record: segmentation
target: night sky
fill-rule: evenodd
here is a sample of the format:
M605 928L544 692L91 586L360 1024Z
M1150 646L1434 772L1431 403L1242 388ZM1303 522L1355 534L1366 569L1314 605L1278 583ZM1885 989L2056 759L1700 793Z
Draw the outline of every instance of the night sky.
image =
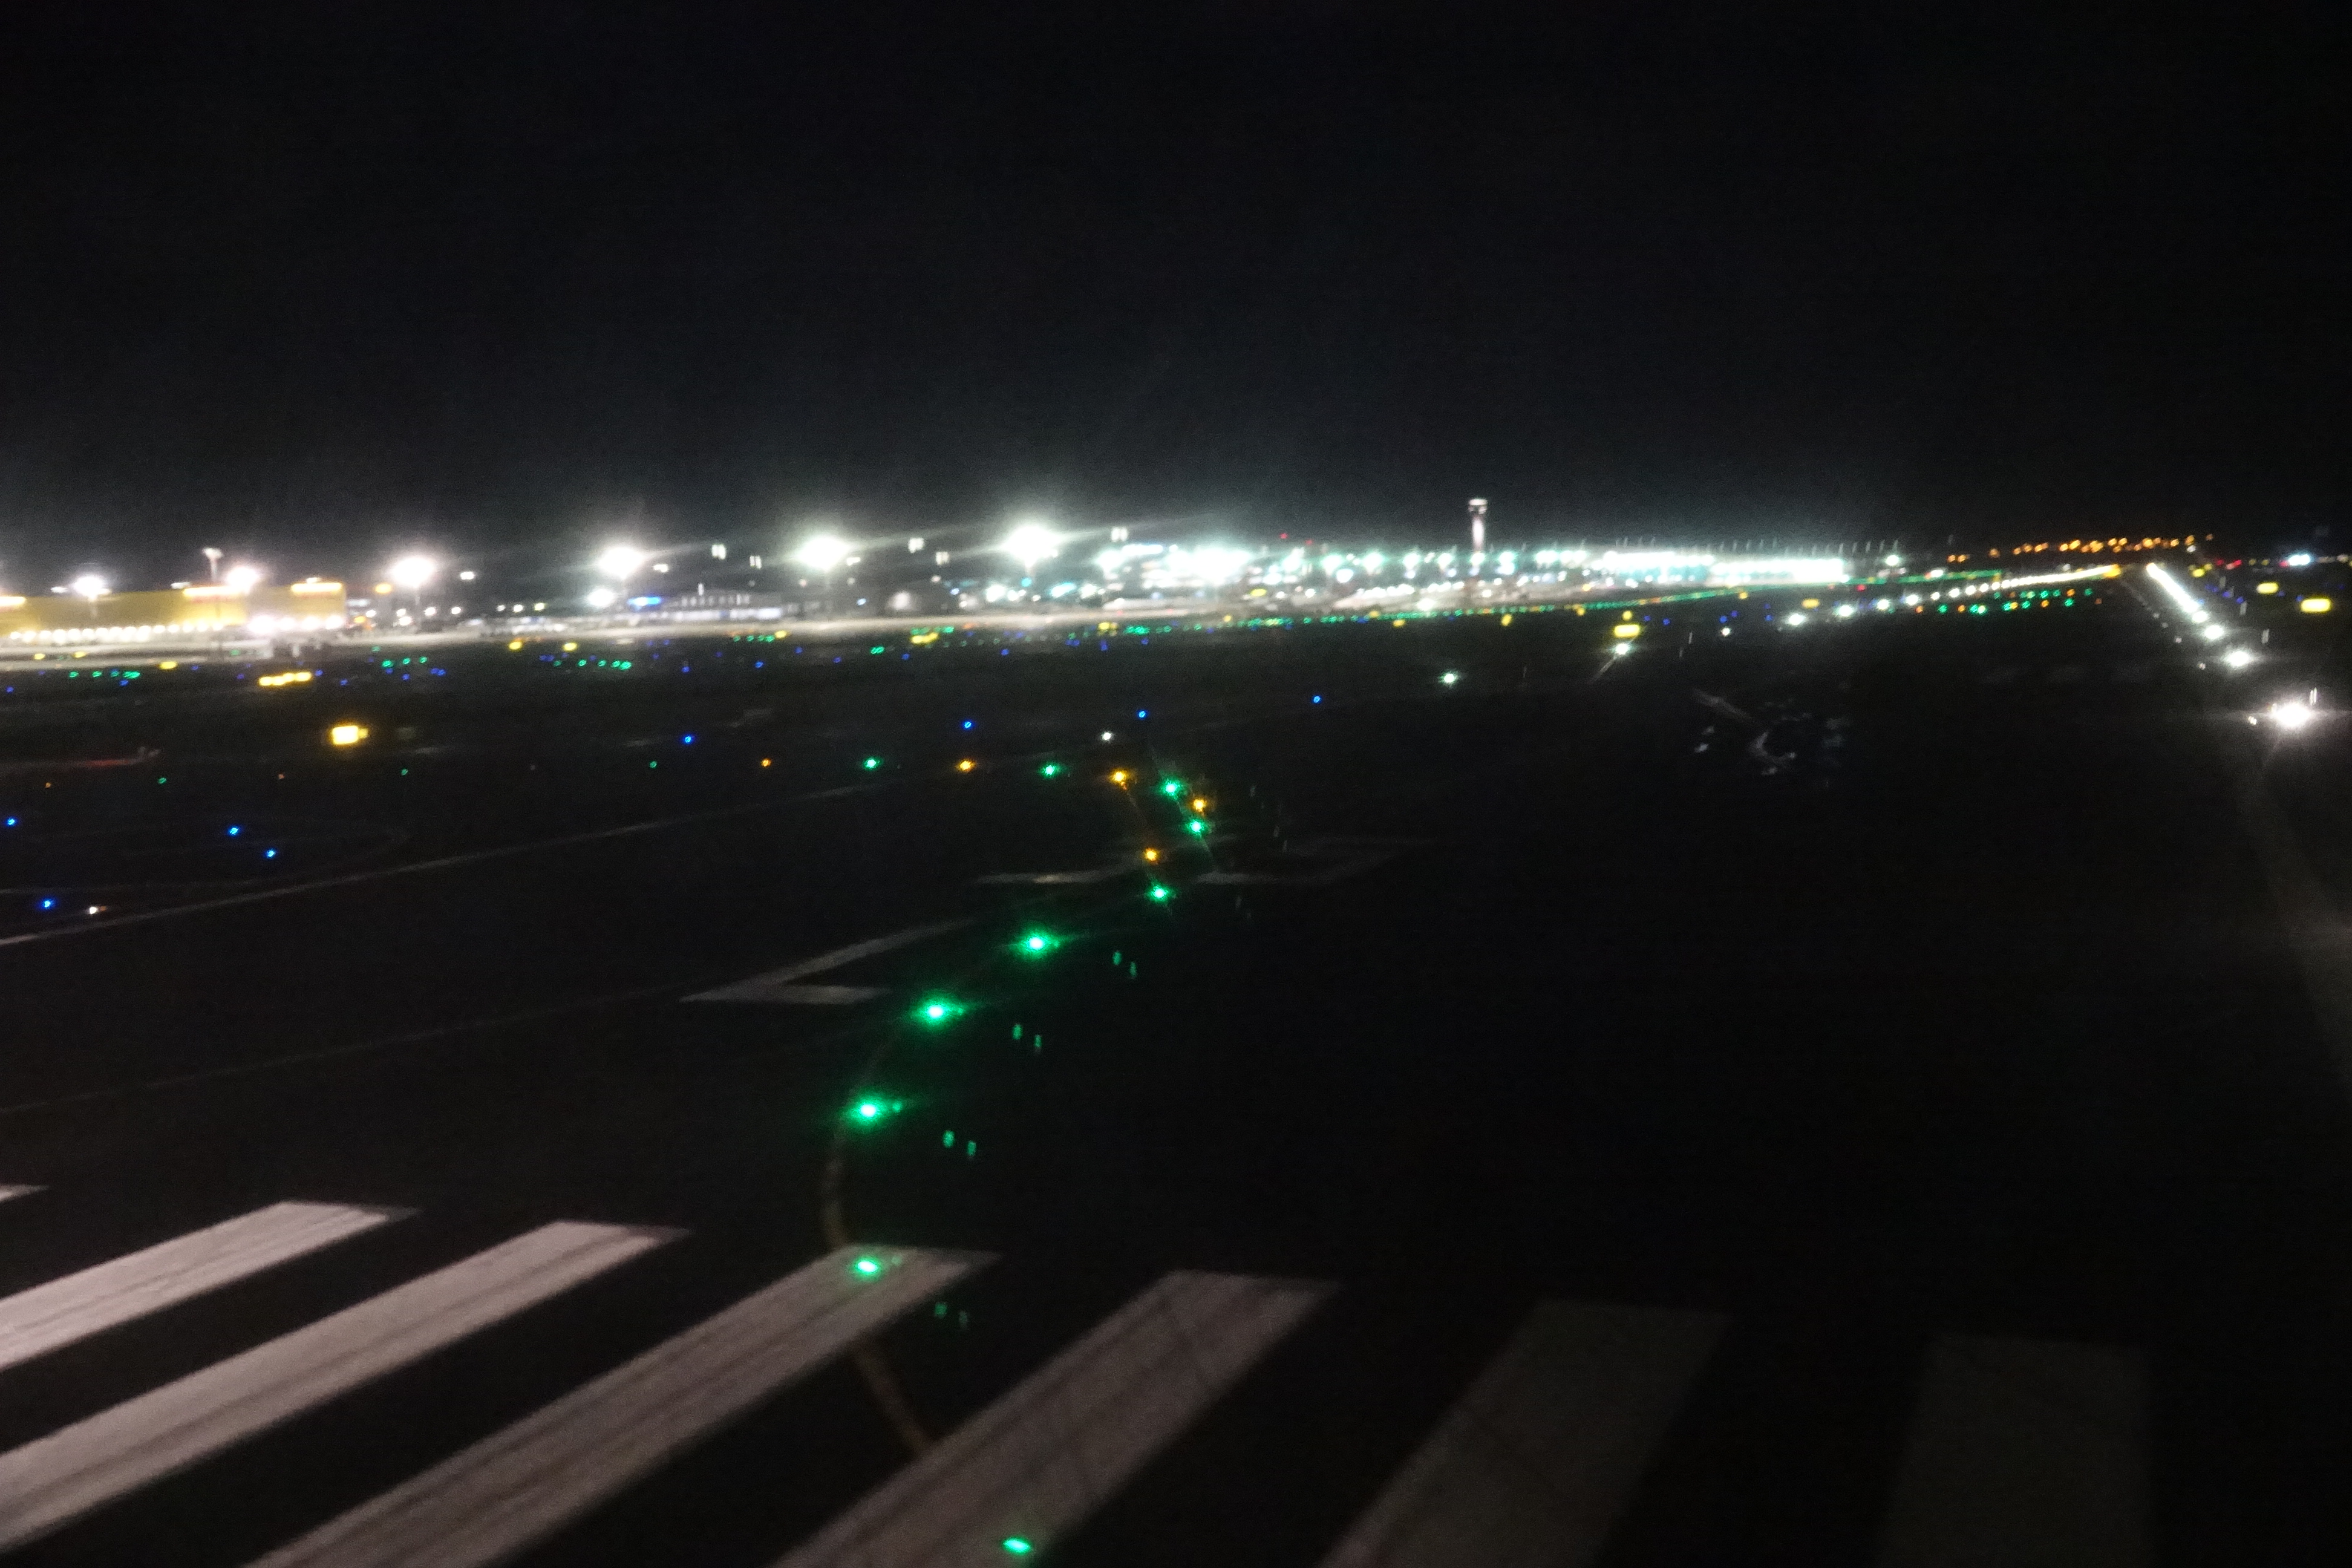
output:
M2173 26L2136 9L2060 33L1918 7L1900 25L1820 9L1589 7L1543 26L1462 7L1071 7L943 26L911 9L766 7L352 5L141 11L103 5L10 8L0 47L0 584L105 561L128 575L189 576L200 542L258 552L287 569L351 570L408 540L530 555L628 529L645 539L774 536L824 513L855 529L993 531L1022 508L1086 523L1449 537L1469 494L1490 497L1498 537L1683 531L1838 539L2204 525L2264 538L2338 520L2347 499L2347 174L2333 47L2265 19Z

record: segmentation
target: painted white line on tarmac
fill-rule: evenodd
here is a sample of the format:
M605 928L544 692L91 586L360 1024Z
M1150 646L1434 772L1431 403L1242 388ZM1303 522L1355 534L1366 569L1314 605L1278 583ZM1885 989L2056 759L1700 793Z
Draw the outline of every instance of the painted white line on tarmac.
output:
M497 860L587 843L645 835L698 822L716 820L868 792L882 786L859 783L770 801L761 801L457 854L427 860L257 889L247 892L0 937L0 949L32 943L58 941L325 890Z
M782 1005L836 1006L858 1005L887 994L886 988L876 986L812 984L787 984L768 988L755 997L728 998L737 1000L755 1000L761 1003ZM715 1000L722 998L689 997L688 1000Z
M909 928L898 932L853 943L747 979L687 996L684 1001L769 1003L801 999L776 994L795 988L797 982L971 925L969 916Z
M984 1254L851 1246L820 1259L260 1560L254 1568L480 1568L521 1552L724 1425L990 1261Z
M1097 884L1126 874L1140 872L1145 868L1141 864L1120 864L1081 870L1025 873L992 873L975 878L975 884L982 886L1081 886Z
M20 1546L163 1476L175 1472L596 1276L669 1239L674 1232L560 1221L519 1237L0 1455L0 1551Z
M2074 1568L2137 1568L2152 1560L2147 1447L2147 1394L2139 1356L2116 1347L1946 1334L1932 1344L1880 1542L1879 1568L1947 1568L1982 1563L2063 1563Z
M1325 1568L1578 1568L1595 1559L1721 1336L1727 1320L1718 1314L1549 1300L1538 1305L1323 1562Z
M0 1300L0 1369L25 1363L47 1352L188 1300L386 1223L406 1211L289 1202L273 1205L66 1276Z
M1013 1553L1046 1552L1181 1434L1323 1300L1332 1287L1323 1283L1179 1271L1164 1277L782 1560L785 1568L942 1568L954 1564L1003 1564Z

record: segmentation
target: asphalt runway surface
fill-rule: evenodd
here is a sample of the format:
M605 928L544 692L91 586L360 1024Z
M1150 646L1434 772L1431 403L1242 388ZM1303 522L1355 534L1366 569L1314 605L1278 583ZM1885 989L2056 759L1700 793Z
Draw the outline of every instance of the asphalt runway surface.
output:
M1080 1564L1325 1562L1540 1303L1578 1303L1631 1335L1611 1366L1680 1366L1592 1418L1624 1453L1550 1498L1591 1537L1580 1563L1892 1562L1944 1504L1929 1428L1957 1355L2026 1344L2124 1414L2103 1496L2143 1516L2069 1561L2334 1561L2352 1548L2348 1102L2241 805L2263 776L2321 888L2347 887L2338 735L2274 736L2143 595L2119 584L1993 616L1885 616L1722 637L1711 605L1652 626L1627 658L1571 616L1338 626L794 665L749 644L661 650L697 677L556 664L555 649L436 651L429 694L346 658L278 706L227 676L12 715L0 1154L0 1533L23 1563L238 1564L302 1538L820 1258L954 1277L529 1532L516 1562L753 1565L780 1560L985 1413L1174 1269L1302 1285L1295 1319L1193 1321L1186 1365L1233 1356L1083 1506L1045 1510L1032 1556ZM102 1446L109 1412L278 1341L555 1221L624 1250L378 1371L40 1513L67 1442ZM10 1300L55 1281L286 1201L350 1233L148 1307L92 1286L93 1327L10 1361ZM929 1561L1011 1560L1024 1537L979 1509ZM330 755L316 731L349 711L371 722L368 745ZM2273 682L2327 663L2316 644L2246 678ZM926 1518L922 1471L878 1507Z

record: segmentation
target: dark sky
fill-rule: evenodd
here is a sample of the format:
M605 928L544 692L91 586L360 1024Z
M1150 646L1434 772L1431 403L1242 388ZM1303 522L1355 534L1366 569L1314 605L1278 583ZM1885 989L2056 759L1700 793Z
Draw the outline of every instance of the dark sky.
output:
M1570 7L1545 25L1457 6L1070 7L941 26L913 9L801 6L330 5L142 9L10 6L0 44L0 582L102 559L182 576L203 542L347 571L401 537L535 548L640 516L645 537L759 537L824 510L872 528L988 526L1029 505L1074 520L1440 533L1481 493L1504 536L1688 527L1827 536L2200 523L2264 531L2336 519L2346 504L2347 195L2333 45L2253 13L2191 26L2119 7L2109 25L1980 22L1958 8Z

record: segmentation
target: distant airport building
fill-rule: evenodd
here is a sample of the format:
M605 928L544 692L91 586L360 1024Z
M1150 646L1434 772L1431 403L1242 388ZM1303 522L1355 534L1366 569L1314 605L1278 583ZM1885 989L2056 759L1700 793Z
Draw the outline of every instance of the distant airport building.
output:
M86 641L170 641L229 634L266 636L335 631L350 624L343 584L314 580L285 585L202 584L176 589L35 595L0 595L0 642L24 647Z

